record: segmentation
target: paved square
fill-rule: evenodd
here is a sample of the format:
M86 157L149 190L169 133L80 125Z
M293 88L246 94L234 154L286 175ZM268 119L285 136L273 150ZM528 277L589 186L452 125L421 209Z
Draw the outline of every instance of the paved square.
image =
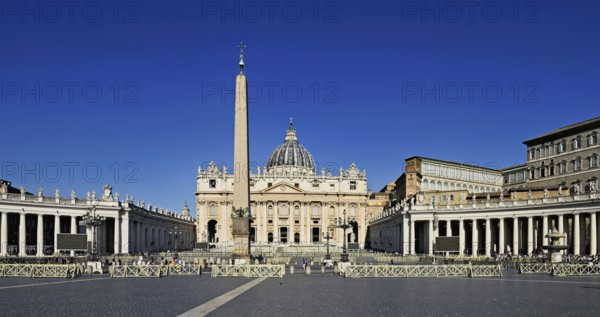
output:
M294 275L287 275L282 279L266 279L238 295L213 307L210 316L314 316L318 315L387 316L442 316L571 315L578 316L587 315L599 309L600 277L578 277L560 278L538 275L519 275L509 269L501 279L434 278L407 278L350 279L314 271L310 276L298 269ZM0 279L0 304L3 310L2 315L13 316L29 316L40 315L63 316L85 315L94 316L177 316L190 311L220 296L249 283L254 279L227 278L213 279L207 274L200 276L176 276L161 278L112 279L104 277L83 277L76 279L46 279L6 278Z

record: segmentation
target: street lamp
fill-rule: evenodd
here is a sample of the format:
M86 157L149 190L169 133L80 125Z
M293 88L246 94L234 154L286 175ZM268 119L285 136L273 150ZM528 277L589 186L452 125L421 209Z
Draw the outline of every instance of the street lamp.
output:
M330 239L333 237L328 230L326 233L323 233L323 238L326 239L327 242L326 243L327 252L325 258L325 260L330 260L331 258L329 251L329 239Z
M343 212L343 216L344 216L343 220L340 218L338 218L337 223L337 227L343 229L343 237L344 241L343 246L343 253L342 251L340 262L348 262L347 246L347 242L346 231L350 226L351 225L347 222L346 215L346 211L344 208Z
M92 228L92 234L93 238L92 247L92 252L91 256L88 256L91 260L96 261L98 260L97 239L97 232L96 227L101 226L104 221L105 221L105 217L96 215L96 208L97 207L93 206L90 211L89 209L82 218L87 228Z
M175 257L177 257L177 250L178 252L177 245L178 235L181 235L182 233L182 231L178 230L178 227L176 226L170 230L169 233L172 237L174 234L175 238Z

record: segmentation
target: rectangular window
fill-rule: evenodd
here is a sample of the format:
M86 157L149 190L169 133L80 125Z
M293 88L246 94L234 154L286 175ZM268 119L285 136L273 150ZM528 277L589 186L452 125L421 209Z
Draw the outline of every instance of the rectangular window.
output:
M449 201L454 201L454 195L450 195L449 197Z
M597 166L597 156L591 156L590 159L590 168L598 167Z
M446 200L446 195L441 195L440 200L440 201L445 202Z
M356 190L356 181L350 181L350 190Z
M295 183L294 186L298 188L299 188L299 183Z
M578 171L581 170L582 166L581 161L581 159L577 159L576 158L575 163L574 169Z
M210 181L209 179L209 188L216 188L216 181L215 179L211 179Z
M551 155L554 155L554 144L551 144L549 147L549 153L547 154Z
M566 163L562 162L559 166L560 166L560 172L561 174L566 173L567 169L566 171Z
M589 141L589 146L592 146L597 144L597 134L592 134L591 136L590 134Z
M529 159L532 160L534 159L534 150L531 149L529 152Z
M546 148L542 147L540 149L540 157L545 157L545 149Z
M313 183L312 186L314 188L319 188L319 183Z
M573 144L573 149L576 150L574 149L579 149L580 147L580 140L581 139L578 138L574 139Z

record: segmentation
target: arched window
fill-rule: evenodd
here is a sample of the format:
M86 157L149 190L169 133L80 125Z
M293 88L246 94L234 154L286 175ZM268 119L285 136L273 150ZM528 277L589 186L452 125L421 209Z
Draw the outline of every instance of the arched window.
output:
M443 186L443 190L446 191L450 190L449 189L449 185L448 182L444 182Z
M329 211L329 217L335 217L335 210L334 206L330 206Z
M288 216L288 206L284 204L280 206L280 215L285 217Z
M299 206L296 205L294 208L294 214L295 216L299 216L300 214L300 210Z
M312 216L315 217L319 217L319 207L317 206L313 206L312 211Z
M423 180L423 190L425 191L429 190L429 181L425 180L424 182Z
M268 215L269 216L273 216L273 208L270 204L267 209Z
M209 215L212 216L216 216L216 206L215 204L211 204L209 208Z
M356 217L356 208L355 206L351 206L350 209L350 217Z

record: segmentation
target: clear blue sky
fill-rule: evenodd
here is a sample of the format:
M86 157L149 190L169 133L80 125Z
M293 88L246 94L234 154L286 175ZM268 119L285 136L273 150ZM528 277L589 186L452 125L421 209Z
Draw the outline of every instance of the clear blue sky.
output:
M509 1L456 2L386 1L287 1L271 7L272 1L192 1L126 1L87 1L73 8L67 2L19 1L3 1L0 10L0 61L2 137L1 176L33 192L42 186L50 196L59 187L66 197L73 188L81 198L88 189L100 192L103 185L110 182L116 191L165 208L180 210L185 199L193 205L197 166L213 160L231 165L233 158L233 91L238 70L238 42L246 43L246 74L250 83L250 133L251 161L264 165L273 149L282 142L291 116L301 142L312 153L318 165L355 163L367 172L369 187L377 191L402 173L405 158L416 155L503 168L526 160L523 141L559 127L599 116L600 57L600 1Z

